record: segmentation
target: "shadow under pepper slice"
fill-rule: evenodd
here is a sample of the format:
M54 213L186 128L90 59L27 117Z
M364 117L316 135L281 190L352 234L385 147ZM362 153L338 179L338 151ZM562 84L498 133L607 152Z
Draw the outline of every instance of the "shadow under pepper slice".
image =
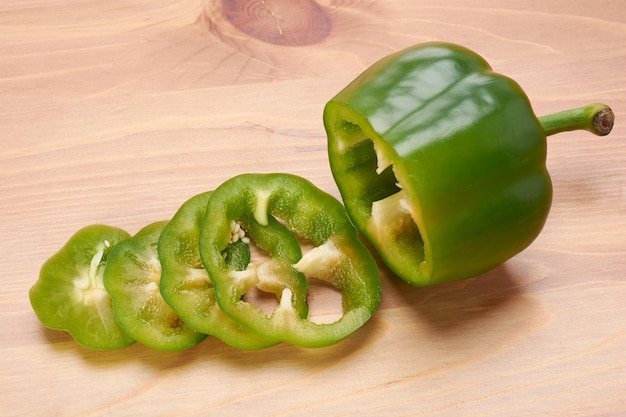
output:
M188 325L197 331L215 336L230 346L242 349L259 349L275 345L280 341L261 338L222 312L217 304L213 284L201 261L199 251L199 237L202 223L206 213L206 207L212 192L210 191L192 197L182 205L162 232L159 239L158 252L162 267L160 290L163 297L167 302ZM226 264L235 270L244 270L250 262L250 247L236 230L236 237L226 248L223 254Z
M385 57L366 70L328 102L324 110L324 123L328 138L328 153L332 172L350 217L358 228L377 250L389 268L409 283L422 286L469 278L491 269L526 248L542 230L551 205L552 186L546 167L546 135L574 129L586 129L601 135L610 132L614 116L607 106L598 104L538 118L534 115L528 98L516 82L492 71L488 63L476 53L457 45L442 43L427 43L414 46Z
M261 336L280 340L304 347L323 347L339 342L364 324L376 309L380 298L380 285L377 267L371 254L360 241L342 206L338 201L303 178L287 174L244 174L228 180L214 191L207 206L207 217L200 233L200 254L215 286L217 301L224 312ZM343 317L332 323L318 324L299 314L296 305L307 297L306 277L314 277L330 283L342 292ZM222 254L231 240L231 222L240 222L248 237L259 247L269 252L270 258L261 262L253 262L243 271L234 270L227 265ZM268 315L242 298L252 286L278 293L278 306ZM290 249L297 237L311 240L314 248L303 255ZM306 285L287 284L304 280Z
M76 232L61 249L44 263L38 280L29 291L29 296L32 307L41 323L47 327L58 330L65 330L81 345L94 349L110 350L126 347L133 344L135 340L123 331L115 321L111 304L111 298L105 289L103 282L103 272L108 261L108 255L114 246L130 237L126 231L111 226L101 225L92 225L83 228Z
M168 221L163 221L150 224L143 228L132 237L115 246L110 252L108 262L104 271L103 282L113 301L113 309L116 321L127 333L146 346L165 351L175 351L190 348L203 340L208 336L190 328L163 299L160 292L161 267L157 249L159 237Z

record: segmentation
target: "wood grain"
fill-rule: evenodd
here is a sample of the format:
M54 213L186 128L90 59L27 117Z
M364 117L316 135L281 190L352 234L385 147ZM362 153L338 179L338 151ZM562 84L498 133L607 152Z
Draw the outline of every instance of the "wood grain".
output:
M626 10L622 2L565 0L546 2L481 1L269 0L181 0L171 1L7 0L0 3L0 236L0 315L0 408L4 416L204 416L210 414L272 416L626 416L626 130ZM42 265L78 228L93 223L112 224L134 233L150 222L170 218L184 200L242 172L289 172L303 176L338 197L328 166L321 112L326 101L376 59L411 44L433 40L457 42L480 52L496 70L515 78L527 92L538 115L601 100L614 107L617 125L606 139L575 131L550 138L548 163L555 189L553 208L543 233L528 249L496 269L471 280L428 288L411 288L382 267L383 297L380 309L365 327L337 346L309 351L286 345L255 352L238 351L210 338L191 350L175 353L156 352L138 344L122 351L100 352L80 348L67 334L42 328L31 310L27 294ZM317 314L332 313L333 304L321 293L316 302Z

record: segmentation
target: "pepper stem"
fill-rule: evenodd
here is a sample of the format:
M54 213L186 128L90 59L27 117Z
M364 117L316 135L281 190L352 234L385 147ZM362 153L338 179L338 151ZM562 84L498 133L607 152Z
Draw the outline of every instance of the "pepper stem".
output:
M615 115L609 106L601 103L594 103L585 106L542 116L538 118L547 136L562 132L576 130L586 130L598 136L604 136L609 134L614 124Z

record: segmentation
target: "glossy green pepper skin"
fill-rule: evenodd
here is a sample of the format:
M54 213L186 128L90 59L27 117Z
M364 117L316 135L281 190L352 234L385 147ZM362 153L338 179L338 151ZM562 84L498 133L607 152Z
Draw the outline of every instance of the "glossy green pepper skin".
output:
M468 278L489 270L526 248L542 230L551 206L552 186L546 166L546 134L585 127L557 115L548 131L544 126L548 122L535 116L528 98L515 81L492 71L488 63L476 53L457 45L442 43L426 43L409 48L386 57L374 64L328 102L324 110L324 123L328 138L328 150L331 169L349 215L357 227L372 244L392 271L411 284L423 286Z
M341 341L360 327L370 318L380 302L380 284L377 266L372 255L359 239L341 203L303 178L288 174L242 174L225 182L214 191L206 206L207 217L201 226L199 251L202 261L213 283L218 304L226 314L263 338L278 340L309 348L328 346ZM317 278L337 288L342 294L343 316L331 323L319 323L309 320L306 309L299 307L306 304L309 286L307 278ZM232 242L234 230L245 230L245 238L267 252L268 258L251 262L245 270L238 270L228 265L224 251ZM270 314L245 300L246 293L255 286L263 291L275 293L279 303ZM302 255L300 240L311 242L314 247Z

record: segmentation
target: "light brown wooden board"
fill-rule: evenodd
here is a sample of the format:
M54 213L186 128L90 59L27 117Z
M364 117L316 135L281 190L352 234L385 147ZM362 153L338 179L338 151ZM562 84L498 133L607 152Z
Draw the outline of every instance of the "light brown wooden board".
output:
M330 1L167 1L7 0L0 5L0 317L0 408L4 416L355 416L623 416L626 412L626 9L619 1ZM321 115L325 102L375 60L406 46L430 40L455 41L481 53L495 69L516 79L528 94L538 115L597 101L609 103L616 113L616 128L606 139L575 131L550 138L548 163L555 189L553 207L543 233L527 250L490 272L467 281L428 288L412 288L381 267L383 294L381 306L369 323L343 343L326 349L306 350L287 345L256 352L238 351L210 338L191 350L164 354L137 344L123 351L101 352L81 348L65 333L43 329L32 312L27 294L43 263L80 227L97 222L114 225L134 233L150 222L170 218L184 200L243 172L288 172L303 176L338 197L328 166ZM321 297L316 314L329 307Z

